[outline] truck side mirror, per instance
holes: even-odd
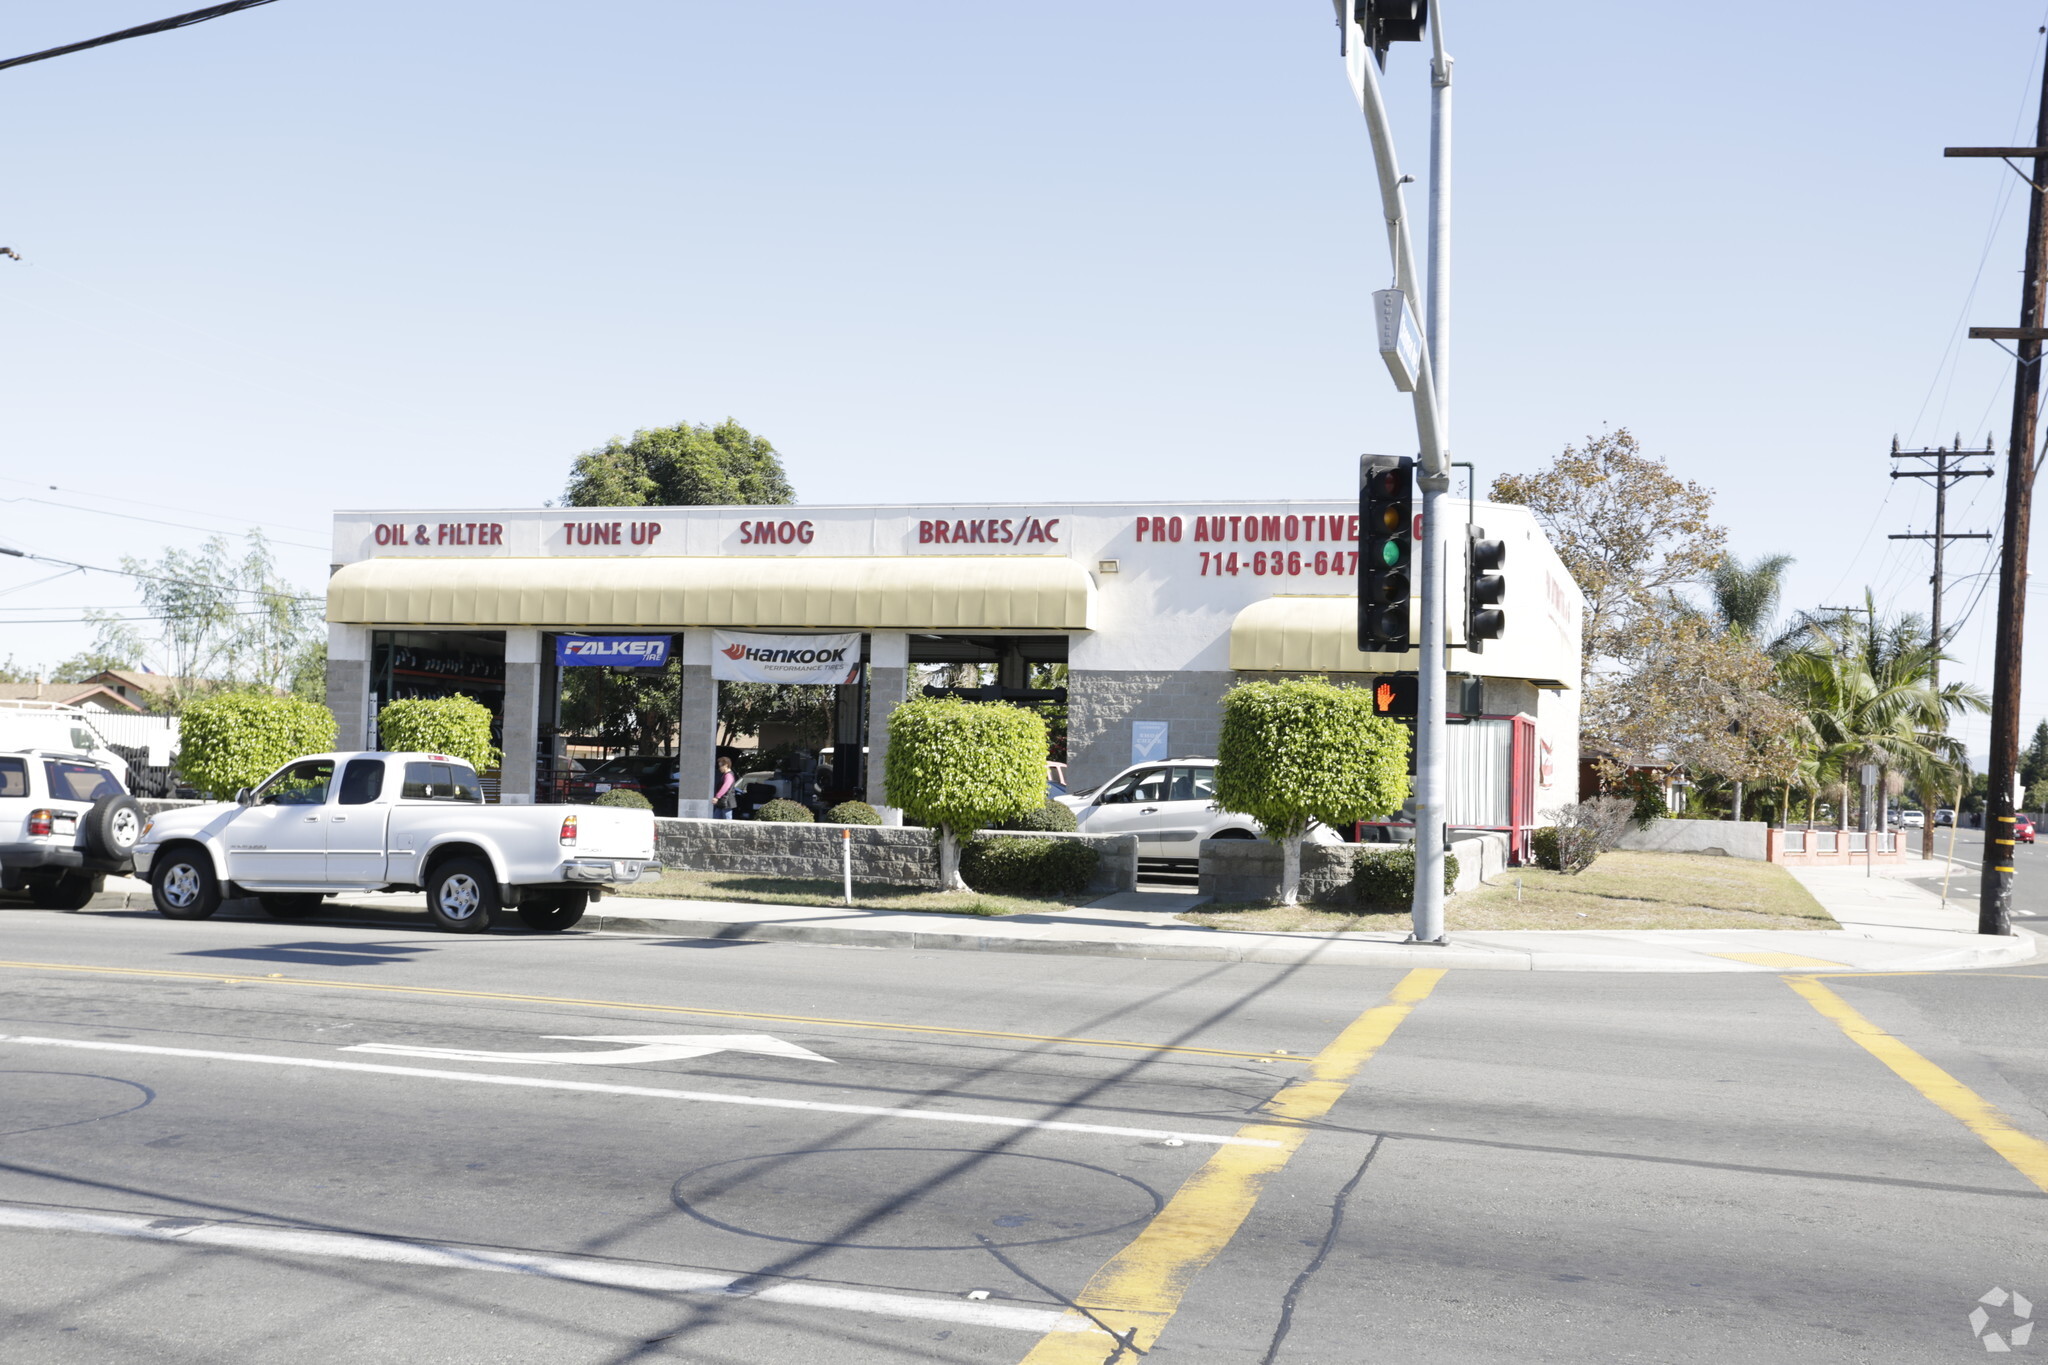
[[[234,800],[238,806],[250,806],[255,803],[254,792],[248,788],[241,788],[236,792]]]

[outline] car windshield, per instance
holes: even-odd
[[[44,762],[51,797],[58,800],[96,801],[106,796],[123,794],[121,787],[106,770],[92,764],[59,760]]]

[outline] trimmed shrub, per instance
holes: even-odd
[[[1414,846],[1410,844],[1376,844],[1359,846],[1355,852],[1352,885],[1360,906],[1378,910],[1405,909],[1412,904],[1416,863]],[[1454,888],[1459,866],[1457,855],[1446,851],[1444,863],[1444,889],[1447,894]]]
[[[193,701],[185,708],[180,723],[180,746],[174,766],[192,786],[216,800],[230,800],[239,789],[253,787],[292,759],[333,749],[336,735],[335,719],[326,707],[297,698],[244,692],[216,694]]]
[[[591,804],[603,807],[616,807],[652,810],[652,803],[644,794],[636,790],[615,788],[599,795]]]
[[[794,801],[778,798],[765,803],[755,811],[754,820],[764,822],[799,823],[815,823],[815,817],[808,808]]]
[[[379,710],[377,722],[380,745],[387,750],[441,753],[462,759],[480,771],[497,766],[502,754],[491,742],[491,712],[479,702],[463,694],[448,697],[407,699],[389,702]]]
[[[1216,776],[1217,804],[1222,810],[1251,815],[1284,850],[1280,904],[1298,903],[1301,837],[1313,819],[1340,830],[1360,819],[1397,810],[1409,795],[1407,730],[1400,723],[1378,716],[1368,688],[1336,686],[1320,676],[1286,681],[1242,683],[1225,692]]]
[[[1069,833],[1078,832],[1078,821],[1072,809],[1063,804],[1048,798],[1042,807],[1018,818],[1003,822],[997,829],[1042,832]]]
[[[1539,867],[1553,871],[1562,871],[1560,851],[1560,833],[1556,826],[1546,826],[1531,831],[1531,850],[1533,858]]]
[[[880,826],[883,822],[881,815],[867,802],[851,800],[836,805],[828,810],[824,817],[824,823],[851,825]]]
[[[939,836],[940,886],[956,890],[962,882],[957,866],[961,843],[976,831],[1038,810],[1046,802],[1046,725],[1039,715],[1007,704],[971,703],[949,698],[916,698],[900,704],[891,712],[884,784],[889,803],[903,809],[907,818],[935,829]]]
[[[1030,896],[1074,896],[1085,892],[1097,869],[1100,856],[1095,848],[1081,840],[990,837],[975,837],[962,848],[959,871],[969,888],[978,892]]]

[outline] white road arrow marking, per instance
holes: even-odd
[[[376,1043],[352,1046],[340,1050],[435,1059],[542,1065],[573,1064],[612,1065],[690,1059],[725,1051],[738,1051],[830,1063],[834,1060],[794,1044],[766,1035],[604,1035],[588,1036],[544,1035],[554,1040],[620,1043],[638,1045],[595,1052],[515,1052],[422,1047]]]

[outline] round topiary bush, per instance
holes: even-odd
[[[186,781],[215,800],[230,800],[239,788],[253,787],[285,764],[306,754],[332,750],[336,736],[335,719],[326,707],[296,698],[240,692],[214,694],[189,703],[183,713],[175,765]]]
[[[1049,798],[1042,807],[1025,815],[1002,823],[997,828],[1007,830],[1066,833],[1078,832],[1077,818],[1070,807]]]
[[[615,788],[599,795],[591,804],[597,806],[652,810],[652,803],[645,795],[637,790]]]
[[[794,801],[778,798],[765,803],[756,810],[754,817],[756,821],[790,823],[815,823],[815,817],[809,809]]]
[[[850,800],[832,807],[825,813],[824,822],[834,824],[878,826],[884,824],[881,815],[872,805],[862,801]]]
[[[959,872],[969,888],[983,893],[1031,896],[1077,896],[1085,893],[1099,865],[1099,852],[1081,840],[978,836],[962,847]]]

